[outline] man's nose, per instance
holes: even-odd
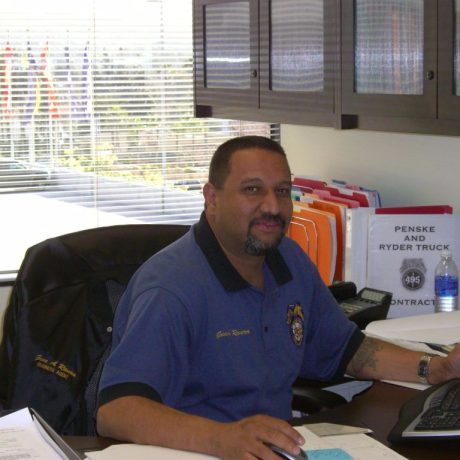
[[[275,192],[271,190],[268,190],[266,194],[265,192],[261,206],[261,211],[265,213],[269,213],[273,215],[275,215],[279,213],[280,209],[279,198]]]

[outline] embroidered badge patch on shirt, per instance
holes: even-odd
[[[288,306],[287,315],[287,322],[293,342],[298,346],[302,344],[304,336],[304,316],[302,307],[299,302],[295,304]]]

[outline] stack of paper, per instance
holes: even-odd
[[[421,344],[432,344],[449,345],[460,342],[460,310],[451,312],[437,313],[397,318],[372,322],[365,328],[367,334],[387,339],[400,340]]]
[[[292,198],[294,202],[294,215],[287,235],[297,241],[317,267],[323,280],[327,284],[346,279],[346,255],[347,209],[366,209],[370,211],[380,206],[380,194],[375,190],[365,189],[356,185],[336,180],[329,183],[325,181],[302,176],[294,176]]]
[[[314,179],[300,175],[295,175],[293,182],[294,187],[300,188],[304,193],[315,193],[321,195],[321,198],[326,198],[329,200],[337,199],[337,202],[348,204],[351,208],[358,207],[381,207],[381,201],[378,191],[364,188],[357,185],[348,183],[344,181],[333,180],[330,184],[322,180]]]
[[[321,436],[308,429],[308,425],[296,428],[306,440],[304,448],[310,460],[328,459],[341,460],[384,460],[405,460],[402,456],[365,434],[370,430],[358,428],[327,424],[331,427],[312,425],[312,428],[320,431],[326,429],[327,433],[334,433],[330,435]],[[207,460],[214,458],[207,455],[152,446],[129,444],[120,444],[111,446],[102,451],[89,452],[85,454],[89,460],[142,460],[146,459],[157,460]]]
[[[25,459],[48,460],[79,460],[80,458],[52,429],[49,425],[34,412],[26,408],[12,413],[0,418],[0,459]]]

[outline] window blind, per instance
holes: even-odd
[[[3,221],[0,242],[0,273],[17,270],[26,248],[48,237],[97,226],[131,223],[194,223],[203,209],[201,188],[206,179],[209,160],[216,146],[228,138],[243,134],[255,134],[278,137],[278,125],[230,120],[196,119],[193,115],[193,75],[192,0],[132,0],[128,3],[103,0],[80,0],[76,3],[51,0],[3,0],[0,4],[0,211]]]

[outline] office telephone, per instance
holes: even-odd
[[[357,293],[356,285],[352,282],[338,282],[328,287],[347,316],[358,325],[360,329],[364,329],[371,321],[386,319],[392,298],[392,293],[366,287],[362,289]]]

